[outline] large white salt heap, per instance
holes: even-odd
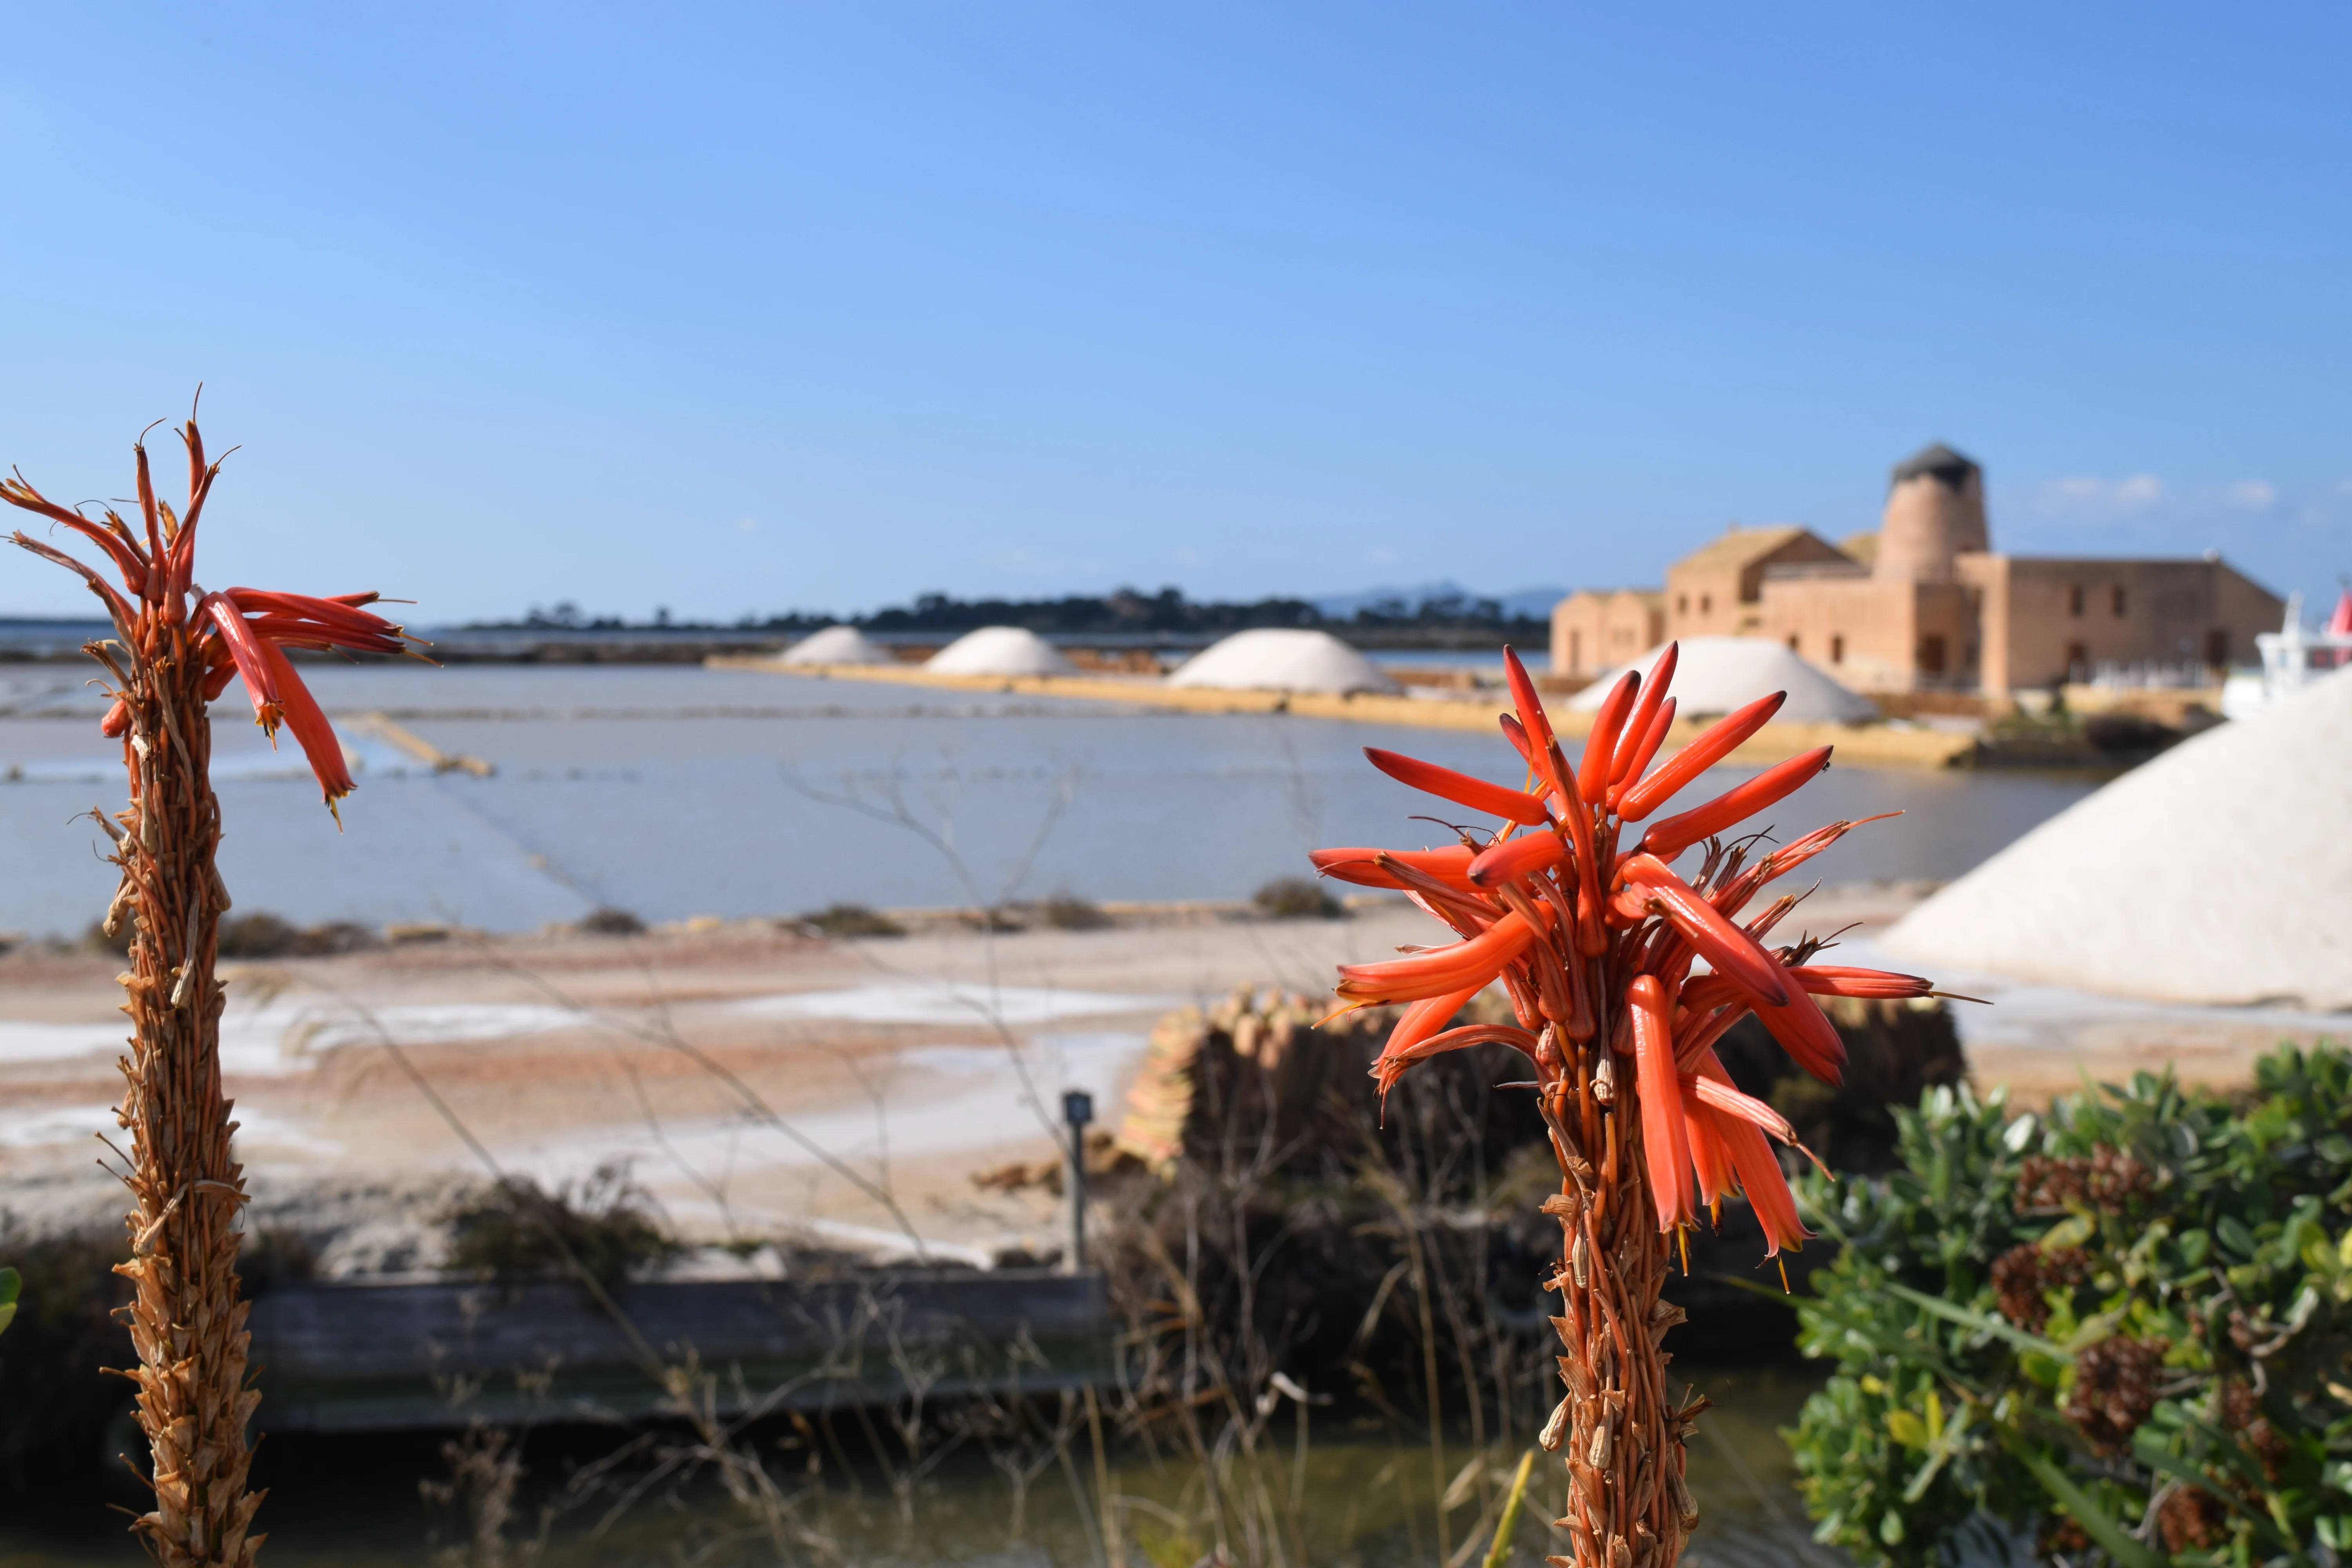
[[[894,661],[889,650],[870,639],[854,626],[836,625],[825,627],[797,643],[780,657],[779,663],[788,666],[858,665],[887,664]]]
[[[1364,692],[1395,695],[1403,689],[1355,648],[1325,631],[1263,627],[1234,634],[1195,655],[1168,679],[1170,686],[1335,694]]]
[[[1779,643],[1758,638],[1702,637],[1681,639],[1671,690],[1682,717],[1727,713],[1773,692],[1786,690],[1789,698],[1776,715],[1776,721],[1793,723],[1853,723],[1877,719],[1879,710],[1870,700],[1844,687]],[[1647,677],[1664,648],[1651,649],[1633,663],[1614,668],[1569,700],[1570,709],[1594,710],[1627,668]]]
[[[1929,973],[1956,968],[2165,1002],[2222,1005],[2278,1001],[2317,1012],[2352,1009],[2352,671],[2328,677],[2257,713],[2189,740],[2053,817],[1922,904],[1885,933],[1880,945]]]
[[[931,672],[955,675],[1021,677],[1072,675],[1077,668],[1047,640],[1024,627],[992,626],[977,629],[949,644],[923,666]]]

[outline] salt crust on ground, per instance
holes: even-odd
[[[1829,677],[1780,643],[1748,637],[1692,637],[1681,639],[1678,661],[1670,689],[1683,716],[1727,713],[1775,691],[1787,690],[1789,698],[1775,718],[1791,723],[1851,723],[1869,721],[1880,717],[1875,704]],[[1571,710],[1594,710],[1627,668],[1638,671],[1645,679],[1664,649],[1650,649],[1633,663],[1613,668],[1569,700]]]
[[[994,626],[977,629],[946,646],[923,667],[941,674],[995,676],[1046,676],[1076,674],[1076,667],[1055,647],[1033,631],[1019,627]]]
[[[1171,686],[1340,694],[1358,692],[1399,694],[1403,689],[1355,648],[1327,632],[1301,629],[1265,628],[1242,631],[1219,641],[1189,660],[1168,679]]]
[[[794,645],[781,656],[779,662],[787,666],[890,664],[895,661],[890,652],[853,626],[836,625],[824,628]]]
[[[2063,812],[1921,905],[1883,935],[1884,948],[1931,973],[1940,964],[2158,1001],[2213,1005],[2284,1001],[2318,1013],[2352,1009],[2352,671],[2334,675],[2248,720],[2231,722],[2186,742]]]

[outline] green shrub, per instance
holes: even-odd
[[[1112,924],[1110,919],[1094,903],[1066,890],[1050,896],[1037,906],[1037,911],[1045,925],[1055,930],[1087,931],[1105,929]]]
[[[848,903],[835,903],[820,911],[802,917],[799,924],[813,934],[835,938],[865,937],[898,937],[905,935],[904,928],[887,917],[865,906]]]
[[[1272,880],[1260,887],[1252,897],[1260,916],[1268,920],[1346,919],[1348,910],[1315,879],[1290,877]]]
[[[0,1268],[0,1331],[4,1331],[16,1313],[21,1279],[17,1270],[13,1268]]]
[[[1901,1168],[1880,1182],[1809,1180],[1802,1194],[1811,1215],[1843,1248],[1799,1305],[1805,1352],[1838,1364],[1789,1436],[1820,1536],[1868,1563],[1921,1566],[1948,1560],[1972,1534],[2081,1565],[2332,1564],[2352,1539],[2352,1058],[2324,1046],[2307,1054],[2286,1047],[2259,1064],[2255,1091],[2242,1109],[2149,1073],[2055,1105],[2048,1118],[2008,1117],[2003,1100],[1938,1087],[1899,1120]]]

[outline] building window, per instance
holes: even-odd
[[[1917,666],[1923,675],[1940,676],[1945,672],[1947,649],[1946,640],[1940,634],[1924,636],[1919,641],[1917,652]]]
[[[1690,607],[1689,597],[1687,594],[1677,595],[1676,606],[1676,614],[1681,615],[1687,615]]]
[[[1702,594],[1699,599],[1699,613],[1703,616],[1711,614],[1711,595]]]
[[[2085,600],[2084,589],[2080,584],[2069,585],[2068,594],[2068,613],[2071,616],[2079,617],[2084,614]]]
[[[1843,665],[1844,651],[1844,639],[1842,634],[1833,634],[1830,640],[1830,661],[1834,665]]]
[[[1584,668],[1581,658],[1580,642],[1580,632],[1571,631],[1569,636],[1568,665],[1570,671],[1580,670]]]
[[[1790,633],[1787,639],[1787,645],[1790,651],[1798,654],[1801,650],[1800,644],[1801,640],[1800,634]]]
[[[2113,616],[2116,618],[2124,618],[2126,614],[2126,594],[2125,586],[2121,584],[2116,584],[2111,587],[2111,605]]]
[[[2066,647],[2067,677],[2071,681],[2087,678],[2089,671],[2089,653],[2086,643],[2079,642],[2069,642]]]

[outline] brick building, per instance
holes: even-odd
[[[1594,674],[1671,637],[1745,635],[1779,640],[1846,685],[1863,690],[1959,689],[2000,694],[2086,679],[2098,666],[2225,667],[2252,655],[2254,636],[2280,624],[2284,602],[2216,557],[2179,560],[2017,557],[1991,551],[1980,468],[1969,458],[1936,444],[1894,468],[1880,530],[1832,544],[1800,526],[1731,530],[1670,566],[1661,600],[1663,634],[1626,652],[1625,620],[1609,621],[1599,613],[1621,600],[1646,598],[1636,591],[1572,596],[1554,611],[1553,669]]]

